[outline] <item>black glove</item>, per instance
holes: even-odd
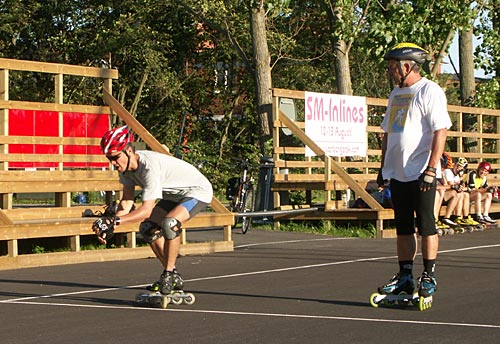
[[[432,167],[428,166],[424,172],[420,175],[419,180],[419,186],[422,191],[427,191],[436,185],[436,169]]]
[[[113,237],[114,233],[114,227],[115,217],[103,217],[98,219],[93,223],[92,228],[97,236],[100,242],[105,244],[107,240],[111,239]]]
[[[383,187],[385,184],[385,180],[383,179],[382,170],[383,169],[380,169],[377,176],[377,184],[379,187]]]

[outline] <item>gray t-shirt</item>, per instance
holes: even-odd
[[[164,154],[152,151],[136,151],[139,156],[138,167],[136,171],[128,171],[124,173],[120,173],[120,181],[123,185],[130,186],[139,186],[143,189],[143,193],[142,197],[143,201],[161,199],[169,199],[171,195],[175,198],[183,196],[195,198],[206,203],[210,203],[212,199],[213,193],[212,185],[206,177],[196,168],[192,165],[180,159]]]

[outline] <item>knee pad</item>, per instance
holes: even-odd
[[[145,221],[140,224],[139,228],[139,232],[147,243],[150,244],[159,239],[162,235],[161,227],[157,224],[153,222],[149,221]]]
[[[169,240],[172,240],[178,237],[181,233],[181,222],[176,219],[177,218],[170,217],[166,217],[162,219],[161,225],[162,233],[165,238]]]

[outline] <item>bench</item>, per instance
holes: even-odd
[[[305,192],[306,204],[313,204],[312,192],[316,190],[319,200],[324,202],[324,211],[274,217],[276,219],[286,218],[291,219],[321,219],[325,220],[348,219],[374,219],[376,223],[378,237],[385,237],[384,228],[384,221],[394,220],[393,210],[381,208],[372,197],[363,192],[367,185],[376,178],[380,165],[381,151],[380,147],[382,130],[379,125],[367,124],[366,131],[368,145],[366,156],[350,157],[328,157],[312,138],[305,134],[305,120],[295,120],[288,117],[280,107],[283,99],[287,99],[287,112],[291,112],[289,108],[290,100],[300,103],[296,108],[305,109],[305,92],[301,91],[273,88],[273,95],[273,158],[274,168],[271,189],[274,193],[274,208],[278,209],[282,206],[280,193],[284,191],[296,191]],[[500,137],[500,130],[497,124],[500,119],[500,111],[496,110],[449,105],[448,108],[453,124],[448,133],[447,145],[454,148],[449,153],[453,158],[464,157],[469,161],[469,168],[475,168],[478,161],[490,160],[495,171],[500,171],[499,147]],[[341,201],[342,192],[348,189],[355,193],[355,197],[361,197],[372,209],[345,209]],[[365,98],[371,119],[382,118],[388,103],[387,99]],[[464,116],[475,116],[477,121],[477,132],[464,129]],[[488,180],[491,185],[500,185],[500,174],[490,174]],[[494,203],[491,210],[492,214],[500,210],[500,204]],[[309,158],[306,154],[306,146],[317,155]],[[303,112],[292,117],[305,118]],[[466,146],[475,148],[467,151]],[[285,127],[289,133],[284,132]]]

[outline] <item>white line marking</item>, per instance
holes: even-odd
[[[215,276],[211,276],[191,279],[187,279],[186,282],[190,282],[221,279],[255,275],[279,272],[298,270],[345,264],[392,259],[397,258],[397,256],[389,256],[366,258],[335,262],[316,264],[292,267],[266,270],[241,273]],[[113,288],[97,289],[85,291],[81,291],[47,295],[26,297],[14,299],[0,300],[0,303],[21,302],[20,301],[68,296],[82,294],[86,294],[110,291],[128,289],[132,289],[143,288],[149,284],[141,284],[143,285],[125,286]],[[439,254],[458,252],[479,249],[500,247],[500,244],[494,244],[490,245],[485,245],[440,251]]]
[[[357,240],[354,238],[323,238],[319,239],[308,239],[298,240],[278,241],[273,242],[257,243],[240,245],[233,247],[236,249],[249,247],[256,246],[261,246],[278,244],[295,243],[304,242],[325,241],[329,241],[336,240],[334,241],[341,240]]]
[[[23,301],[24,302],[15,302],[19,304],[69,307],[90,308],[121,309],[119,310],[130,309],[128,310],[156,311],[183,312],[205,314],[228,315],[255,316],[304,319],[325,320],[355,321],[368,322],[393,323],[408,324],[412,326],[419,324],[420,325],[434,325],[460,327],[485,328],[500,329],[500,325],[469,323],[460,323],[427,321],[392,319],[368,318],[360,318],[340,316],[313,315],[272,313],[252,312],[225,311],[211,310],[181,309],[171,309],[151,308],[130,306],[92,305],[73,304],[61,303],[47,303]]]
[[[332,316],[268,313],[227,311],[207,310],[194,310],[168,309],[165,311],[177,312],[186,312],[212,314],[225,314],[255,316],[282,317],[309,319],[340,320],[372,322],[399,323],[404,324],[439,325],[446,326],[500,329],[500,325],[477,324],[471,323],[428,322],[423,321],[392,319],[355,318],[351,317]],[[141,288],[147,285],[137,285],[135,286],[130,286],[64,293],[4,300],[0,300],[0,303],[8,303],[55,306],[116,309],[153,310],[164,311],[163,309],[146,308],[142,308],[130,306],[92,305],[36,302],[28,300],[44,299],[75,295],[127,289]],[[365,258],[343,261],[308,265],[284,268],[241,273],[198,278],[187,280],[193,282],[198,281],[237,277],[295,270],[363,262],[374,261],[397,258],[397,256],[385,256],[379,257]],[[439,254],[500,247],[500,243],[499,244],[486,245],[469,247],[439,251]],[[287,243],[285,241],[274,243]],[[287,241],[289,242],[300,242],[298,241]]]

